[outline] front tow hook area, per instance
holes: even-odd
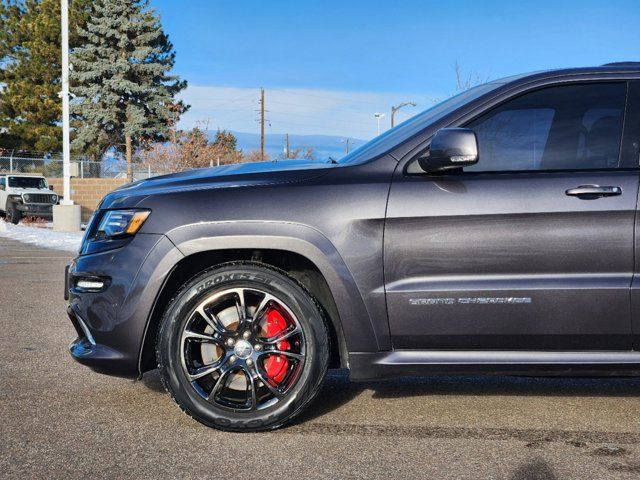
[[[121,353],[109,347],[97,343],[87,326],[74,307],[74,305],[68,305],[67,312],[78,336],[69,346],[69,351],[74,360],[99,372],[126,377],[135,377],[139,372],[133,371],[128,367],[128,363]]]
[[[69,305],[67,308],[67,313],[80,339],[85,339],[88,343],[92,345],[96,345],[95,339],[87,326],[85,322],[79,314],[75,305]]]

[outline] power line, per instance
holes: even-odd
[[[276,120],[276,124],[283,124],[295,126],[305,126],[326,127],[327,123],[311,122],[306,121],[300,122],[294,122],[286,120]],[[340,124],[351,127],[351,126],[358,125],[370,128],[370,123],[368,122],[344,120],[336,119],[332,119],[330,124]],[[317,116],[313,115],[297,114],[292,113],[269,110],[269,112],[282,115],[286,118],[292,117],[296,117],[317,119]]]
[[[221,106],[223,106],[248,98],[254,98],[255,93],[251,93],[249,94],[229,100],[226,100],[221,103],[218,104],[208,105],[209,108],[217,109]]]
[[[266,117],[266,113],[270,112],[284,116],[288,118],[292,117],[317,119],[319,115],[266,110],[265,99],[265,89],[260,87],[260,96],[258,100],[259,108],[256,112],[259,112],[260,134],[260,155],[263,160],[265,155],[264,149],[265,137],[265,123],[269,123],[270,128],[272,127],[271,123]],[[232,111],[237,114],[222,120],[227,123],[240,120],[244,117],[243,113],[231,108],[224,109],[219,107],[230,104],[249,97],[251,95],[246,95],[220,103],[213,109],[223,112]],[[332,124],[341,124],[347,126],[359,125],[371,128],[369,122],[355,120],[337,119],[331,119]],[[299,126],[326,127],[327,123],[313,122],[293,122],[285,120],[276,123],[286,125]],[[275,90],[289,93],[301,96],[321,98],[332,98],[336,100],[345,100],[335,97],[306,94],[299,92],[293,92],[285,90],[275,89]],[[338,112],[343,111],[357,113],[363,116],[367,113],[358,110],[340,107],[332,107],[324,110]],[[271,102],[278,104],[308,107],[308,105],[292,102],[286,102],[275,100]],[[377,105],[377,103],[361,101],[354,101],[358,103]]]
[[[317,120],[317,115],[311,115],[296,113],[292,113],[273,110],[270,110],[271,113],[279,114],[281,115],[298,117],[307,118],[316,118]],[[360,121],[356,120],[344,120],[336,119],[331,121],[333,123],[340,123],[352,125],[353,124],[357,124],[370,126],[369,122]],[[361,114],[364,116],[366,113]]]
[[[281,115],[283,119],[275,119],[276,125],[286,125],[296,127],[327,127],[327,124],[319,121],[315,122],[305,121],[306,118],[313,118],[317,119],[317,117],[312,115],[293,114],[282,112],[275,112],[270,109],[264,111],[267,113]],[[228,125],[238,121],[249,120],[249,112],[239,112],[236,114],[214,122],[217,126],[216,128],[226,129],[233,128]],[[330,123],[345,126],[357,126],[359,130],[361,126],[366,127],[369,131],[372,125],[368,122],[363,122],[335,119]],[[291,121],[286,119],[292,117],[302,117],[299,121],[295,119]],[[272,122],[265,116],[265,122],[272,126]],[[255,121],[260,122],[260,117]]]
[[[291,127],[327,127],[327,124],[309,123],[301,123],[286,121],[278,121],[277,124],[278,126],[282,126],[286,128]],[[358,131],[360,132],[354,135],[360,138],[370,138],[372,135],[363,131]],[[343,135],[345,132],[338,129],[333,133],[323,133],[323,135],[337,135],[335,136]]]
[[[308,108],[315,108],[319,110],[328,111],[336,111],[340,112],[341,111],[359,113],[364,114],[364,111],[361,109],[340,107],[336,106],[326,107],[318,106],[318,107],[302,103],[284,102],[276,100],[270,100],[270,103]]]
[[[275,89],[270,89],[273,91],[277,91],[287,93],[291,95],[296,95],[300,96],[316,98],[325,99],[331,99],[336,101],[340,101],[352,103],[358,103],[378,106],[379,108],[381,102],[375,102],[362,100],[358,100],[349,98],[348,99],[343,96],[320,95],[305,93],[300,92],[295,90]]]

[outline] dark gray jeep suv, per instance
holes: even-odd
[[[640,369],[640,254],[638,215],[640,135],[640,64],[624,63],[600,67],[543,72],[491,82],[474,88],[433,107],[369,142],[338,161],[301,163],[292,161],[226,166],[154,178],[125,186],[107,195],[91,221],[79,254],[65,275],[68,312],[79,336],[69,347],[75,360],[101,372],[134,377],[157,367],[168,391],[184,411],[204,424],[228,430],[247,431],[277,428],[295,418],[316,395],[328,368],[344,367],[355,380],[433,373],[591,374],[636,374]]]

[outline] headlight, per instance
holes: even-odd
[[[95,238],[99,240],[118,238],[125,236],[130,236],[135,235],[149,215],[151,211],[143,210],[109,210],[104,213],[95,233]]]
[[[28,203],[29,202],[31,197],[30,196],[29,194],[25,194],[24,196],[23,194],[23,199],[25,203]]]
[[[80,254],[87,254],[101,252],[121,247],[127,244],[140,229],[145,221],[151,213],[149,210],[141,210],[128,209],[124,210],[109,210],[97,211],[92,218],[89,224],[80,249]]]
[[[51,196],[51,200],[50,200],[53,204],[57,203],[58,199],[58,196],[54,194],[52,195]]]

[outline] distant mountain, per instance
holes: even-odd
[[[322,135],[297,135],[289,134],[289,145],[291,150],[309,147],[313,148],[316,158],[320,160],[326,159],[330,157],[338,159],[345,155],[345,137]],[[284,153],[285,140],[285,134],[265,134],[265,152],[275,159]],[[259,150],[260,146],[260,135],[251,133],[239,132],[231,131],[237,137],[237,147],[246,152],[253,150]],[[352,150],[366,143],[366,140],[349,138],[349,148]],[[209,131],[208,135],[212,140],[215,136],[215,131]]]

